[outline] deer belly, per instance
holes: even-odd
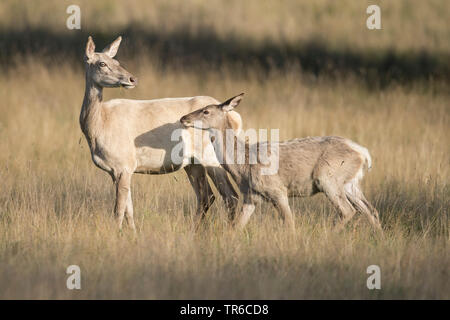
[[[200,136],[200,138],[193,139],[189,130],[182,130],[180,141],[172,141],[161,148],[154,148],[147,145],[140,146],[136,150],[137,169],[134,171],[140,173],[161,174],[176,171],[190,164],[200,164],[206,167],[218,167],[220,165],[213,147],[209,140],[209,136]]]
[[[316,192],[312,179],[307,179],[309,180],[291,182],[288,187],[288,193],[289,197],[307,197],[312,195],[316,193],[317,191]]]
[[[156,149],[148,147],[141,147],[136,150],[136,154],[137,166],[135,170],[136,173],[157,174],[161,174],[173,172],[178,170],[184,167],[189,163],[188,159],[176,155],[175,152],[164,150],[166,149]]]

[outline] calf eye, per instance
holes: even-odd
[[[208,115],[209,113],[209,111],[208,110],[204,110],[203,113],[203,114]]]
[[[102,62],[99,63],[100,67],[105,67],[106,65],[106,63]]]

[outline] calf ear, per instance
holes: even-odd
[[[110,44],[104,48],[102,52],[106,54],[110,57],[112,58],[116,55],[122,39],[122,37],[120,36]]]
[[[93,55],[95,51],[95,45],[93,40],[91,36],[89,36],[88,39],[85,50],[85,57],[88,59],[90,59]]]
[[[238,106],[243,97],[244,93],[242,93],[238,95],[229,99],[223,103],[221,105],[222,110],[225,111],[230,111],[234,109],[234,108]]]

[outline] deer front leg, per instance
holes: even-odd
[[[272,194],[271,194],[269,198],[274,206],[280,214],[284,221],[291,230],[292,231],[296,230],[295,229],[295,224],[293,216],[290,208],[289,203],[287,192],[285,189],[284,191],[276,192]]]
[[[206,172],[205,168],[200,165],[190,165],[184,168],[188,176],[190,182],[195,192],[197,199],[197,208],[196,217],[197,223],[204,218],[206,213],[215,200],[215,197],[207,179]]]
[[[255,209],[254,201],[253,197],[249,194],[244,193],[243,196],[243,206],[239,217],[236,219],[235,226],[236,229],[241,230],[245,227],[249,220]]]
[[[128,225],[130,226],[134,233],[136,233],[136,229],[134,221],[134,212],[131,195],[131,189],[128,190],[128,191],[126,207],[125,211],[125,215]]]
[[[129,195],[131,200],[130,186],[131,180],[131,174],[125,171],[117,175],[115,179],[116,197],[114,212],[115,217],[117,220],[119,228],[121,231],[125,212],[127,208],[127,203]],[[134,226],[134,221],[133,224]]]
[[[228,176],[226,171],[221,167],[207,167],[207,171],[209,176],[219,192],[224,201],[228,211],[230,221],[234,221],[235,217],[236,210],[238,205],[239,199],[238,195],[233,186]]]

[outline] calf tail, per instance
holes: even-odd
[[[369,172],[372,167],[372,159],[368,150],[368,149],[352,141],[348,140],[346,141],[350,148],[351,148],[362,156],[365,161],[367,168],[367,169]]]

